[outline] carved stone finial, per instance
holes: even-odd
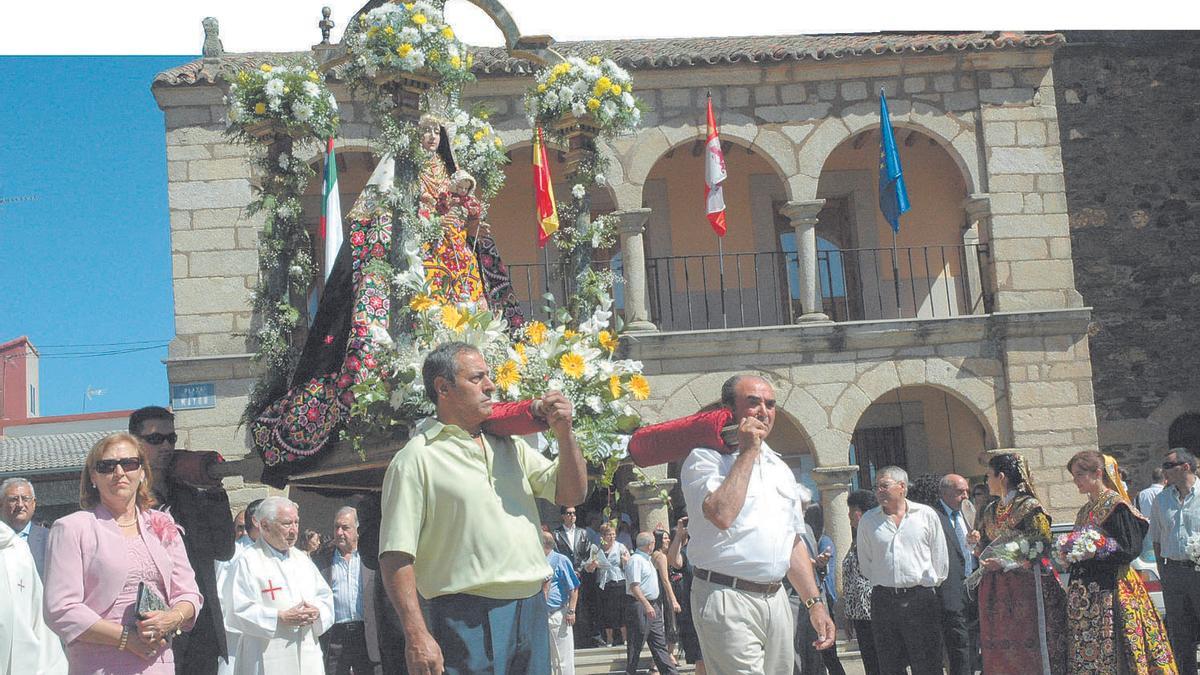
[[[207,17],[202,20],[205,36],[202,51],[202,55],[207,58],[213,58],[223,56],[223,46],[219,36],[219,27],[218,20],[214,17]]]
[[[330,34],[332,29],[335,25],[335,23],[331,18],[331,8],[325,5],[322,9],[322,20],[318,23],[322,36],[321,44],[330,44]]]

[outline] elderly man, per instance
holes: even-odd
[[[1188,539],[1200,531],[1200,484],[1195,473],[1198,466],[1196,456],[1184,448],[1175,448],[1166,455],[1161,467],[1169,485],[1155,498],[1150,518],[1150,532],[1159,567],[1166,612],[1166,625],[1169,639],[1180,673],[1196,673],[1196,650],[1200,637],[1200,575],[1186,550]]]
[[[37,502],[34,488],[31,482],[24,478],[17,477],[5,480],[0,486],[0,494],[2,498],[0,505],[0,519],[12,529],[20,539],[26,543],[32,555],[39,577],[43,577],[49,529],[33,522]]]
[[[579,594],[580,580],[570,559],[555,550],[555,536],[544,531],[541,536],[544,551],[552,573],[545,590],[549,624],[552,668],[554,675],[574,675],[574,629]]]
[[[359,525],[357,509],[345,505],[336,513],[334,521],[333,550],[326,553],[318,553],[316,562],[322,576],[331,587],[334,601],[334,624],[320,639],[324,654],[326,673],[330,675],[366,675],[374,672],[374,665],[369,654],[368,642],[378,639],[374,617],[366,611],[367,594],[374,588],[375,572],[365,565],[358,549]]]
[[[972,639],[972,623],[977,631],[977,612],[975,604],[965,589],[964,579],[978,566],[972,551],[979,538],[973,534],[974,513],[969,498],[969,484],[964,477],[954,474],[947,474],[939,481],[939,499],[935,512],[939,519],[947,544],[949,565],[947,577],[938,588],[942,611],[942,630],[949,662],[949,675],[972,675],[976,643]]]
[[[174,642],[176,673],[180,675],[216,675],[219,660],[229,654],[217,582],[217,562],[230,560],[235,551],[231,513],[228,497],[219,480],[212,479],[207,472],[207,464],[218,459],[217,453],[180,451],[176,449],[177,436],[173,413],[157,405],[136,410],[129,418],[128,430],[142,441],[153,470],[153,489],[161,505],[169,510],[181,527],[189,562],[196,575],[197,585],[203,598],[203,605],[192,630],[177,637]]]
[[[737,448],[727,455],[718,448],[699,447],[691,451],[682,466],[680,480],[691,519],[688,558],[695,569],[691,595],[691,609],[707,669],[716,673],[785,673],[791,670],[794,657],[794,617],[781,579],[786,575],[800,595],[818,637],[817,646],[823,649],[833,644],[835,628],[815,579],[813,562],[800,536],[806,529],[800,514],[806,491],[799,486],[791,469],[765,441],[772,429],[776,413],[776,398],[772,385],[759,376],[741,375],[728,379],[721,388],[721,403],[731,412],[736,426],[736,439],[731,436],[724,442]]]
[[[625,672],[629,675],[636,675],[643,645],[648,642],[653,660],[659,672],[664,675],[673,675],[678,672],[666,646],[662,591],[657,571],[650,559],[654,544],[654,536],[648,532],[640,532],[635,539],[636,549],[624,564],[627,600],[625,611],[625,622],[627,635]]]
[[[436,407],[436,415],[420,422],[411,440],[392,460],[385,475],[379,562],[387,591],[405,626],[407,666],[415,673],[513,672],[544,675],[550,671],[548,620],[541,586],[551,573],[541,547],[539,512],[534,498],[551,499],[561,506],[581,503],[587,488],[586,465],[573,434],[571,403],[556,391],[541,398],[539,415],[547,421],[558,445],[558,459],[549,461],[520,438],[491,435],[481,427],[491,414],[494,385],[481,352],[465,343],[453,342],[438,346],[427,356],[422,373],[426,394]],[[428,625],[418,602],[418,593],[428,600]]]
[[[244,549],[228,570],[224,580],[223,593],[228,601],[225,610],[225,623],[240,634],[233,660],[233,672],[239,675],[324,675],[325,671],[321,648],[317,640],[334,622],[334,604],[332,591],[306,553],[294,548],[299,532],[298,505],[283,497],[274,496],[263,500],[255,512],[261,535],[255,546]]]
[[[936,512],[930,507],[907,499],[908,474],[900,467],[890,466],[878,471],[875,485],[879,506],[864,514],[858,526],[856,543],[862,575],[873,585],[870,609],[878,659],[885,675],[902,675],[906,661],[912,668],[912,675],[942,675],[941,603],[935,589],[946,580],[949,569],[947,541]]]
[[[43,617],[43,587],[28,546],[7,524],[0,522],[0,590],[4,595],[4,601],[0,603],[0,672],[25,675],[66,675],[68,666],[60,639],[48,627]]]

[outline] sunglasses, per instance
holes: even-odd
[[[1164,471],[1173,469],[1182,466],[1189,464],[1185,461],[1166,461],[1162,463],[1161,467]]]
[[[177,433],[173,432],[167,434],[157,433],[153,433],[140,436],[140,439],[151,445],[158,445],[168,441],[171,444],[175,444],[178,439]]]
[[[118,465],[127,473],[142,468],[142,461],[138,456],[118,459],[105,459],[97,461],[95,465],[96,472],[102,474],[109,474],[114,473]]]

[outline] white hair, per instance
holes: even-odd
[[[885,476],[897,482],[904,483],[907,487],[908,483],[908,475],[905,470],[897,466],[888,466],[881,469],[876,474],[880,476]]]
[[[254,518],[259,527],[267,522],[276,523],[278,518],[280,510],[289,507],[294,509],[298,512],[298,505],[285,497],[279,496],[272,496],[263,500],[254,510]]]
[[[16,486],[25,486],[29,488],[31,495],[36,501],[36,492],[32,483],[24,477],[14,477],[4,480],[0,485],[0,495],[5,495],[10,488]]]
[[[359,526],[359,522],[357,513],[357,509],[351,506],[343,506],[335,513],[335,520],[345,515],[349,515],[353,516],[355,528]]]

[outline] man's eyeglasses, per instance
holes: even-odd
[[[876,485],[874,489],[878,492],[885,492],[889,490],[893,487],[901,484],[897,482],[891,482],[889,483],[883,483]]]
[[[104,459],[96,462],[95,469],[99,474],[109,474],[114,473],[118,465],[127,473],[140,469],[142,466],[142,461],[138,456],[118,459]]]
[[[139,436],[140,439],[151,445],[159,445],[168,442],[171,444],[175,444],[178,439],[177,433],[173,432],[167,434],[157,433],[158,432]]]
[[[1166,461],[1162,463],[1161,467],[1164,471],[1173,469],[1182,466],[1189,464],[1185,461]]]
[[[18,495],[5,497],[6,502],[11,505],[15,505],[19,503],[24,503],[28,504],[36,501],[36,498],[32,496]]]
[[[569,516],[574,517],[576,516],[576,512],[570,511],[563,513],[564,516]]]

